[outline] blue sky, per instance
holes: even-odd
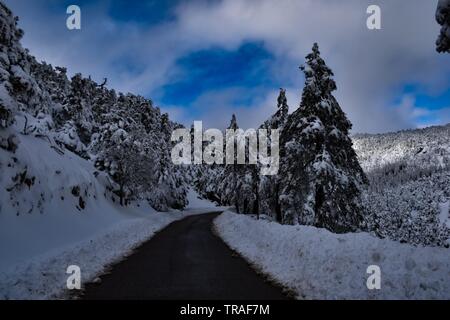
[[[255,1],[237,0],[171,0],[132,1],[118,0],[83,0],[77,1],[55,0],[5,0],[6,4],[20,17],[20,25],[25,31],[23,43],[37,58],[58,65],[67,66],[70,73],[80,72],[100,81],[106,76],[110,86],[118,90],[140,94],[151,99],[174,119],[188,125],[194,120],[203,120],[208,127],[222,128],[227,125],[232,113],[236,113],[241,127],[256,127],[275,111],[277,94],[280,87],[287,88],[289,104],[292,110],[298,107],[304,79],[298,68],[314,42],[319,43],[323,57],[335,73],[338,86],[336,97],[354,125],[354,132],[383,132],[450,122],[450,55],[437,54],[433,46],[440,28],[434,20],[435,4],[431,1],[412,0],[394,1],[347,0],[343,1],[315,0],[280,1],[266,0]],[[65,27],[66,9],[69,4],[78,4],[82,11],[82,31],[70,31]],[[370,31],[366,28],[366,9],[369,4],[379,4],[382,10],[382,30]]]
[[[253,42],[249,42],[243,44],[235,50],[228,50],[218,47],[208,49],[194,52],[182,57],[176,61],[175,67],[180,71],[180,75],[172,82],[168,83],[162,87],[163,94],[160,103],[181,105],[190,104],[204,92],[211,90],[217,90],[224,88],[238,86],[244,88],[250,88],[264,86],[269,90],[278,85],[270,76],[267,70],[274,61],[272,55],[265,49],[261,43]],[[248,99],[252,97],[241,97],[244,103],[252,103]]]

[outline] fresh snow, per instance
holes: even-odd
[[[298,299],[450,299],[450,249],[430,247],[417,247],[388,240],[376,238],[366,233],[334,234],[324,229],[306,226],[289,226],[267,221],[255,220],[248,216],[225,212],[214,221],[218,233],[230,247],[238,252],[251,263],[274,280],[293,291]],[[381,290],[367,290],[366,281],[370,275],[366,273],[369,265],[378,265],[381,269]]]
[[[53,234],[54,248],[48,246],[44,248],[36,245],[37,238],[28,239],[28,245],[36,251],[45,250],[42,254],[25,260],[21,263],[0,270],[0,299],[47,299],[68,297],[69,292],[66,288],[67,275],[66,271],[68,266],[73,265],[79,266],[81,270],[82,283],[93,281],[101,274],[107,272],[109,265],[119,261],[131,253],[133,249],[149,239],[158,231],[175,221],[191,215],[205,213],[219,210],[210,203],[197,202],[200,206],[184,211],[174,211],[167,213],[156,212],[150,208],[137,208],[105,207],[112,216],[123,216],[109,227],[90,221],[97,228],[86,238],[79,225],[72,225],[70,240],[74,241],[77,233],[81,241],[70,243],[64,232],[58,232],[58,236]],[[2,246],[0,253],[1,259],[4,263],[6,257],[12,257],[14,254],[8,254],[8,246]],[[14,244],[14,239],[9,239],[9,249],[12,253],[16,250]],[[58,229],[57,225],[47,231],[47,236]],[[191,192],[189,197],[196,203],[196,194]],[[1,242],[5,244],[4,234],[1,232]],[[103,214],[100,210],[97,214]],[[59,245],[65,243],[64,247]],[[65,231],[68,230],[62,226]]]

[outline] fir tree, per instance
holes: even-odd
[[[277,221],[281,222],[281,209],[279,201],[280,185],[279,174],[274,176],[260,176],[258,179],[258,184],[257,189],[259,193],[258,196],[259,201],[258,201],[262,211],[273,216]],[[286,96],[286,90],[281,88],[277,101],[277,111],[259,128],[268,130],[275,129],[282,131],[288,117],[289,108]],[[268,140],[268,145],[272,144],[270,136]]]
[[[156,147],[158,151],[157,165],[155,175],[156,184],[152,193],[149,199],[152,207],[160,211],[167,211],[168,208],[183,209],[187,204],[186,194],[187,195],[183,170],[173,165],[171,157],[171,134],[174,128],[174,124],[170,122],[167,114],[163,114],[161,117],[161,123],[160,127],[161,133],[159,143]]]
[[[224,144],[230,143],[234,143],[234,153],[233,164],[225,164],[224,170],[223,170],[219,188],[221,196],[221,201],[223,205],[234,205],[237,211],[240,212],[240,208],[239,204],[240,194],[239,190],[240,184],[240,179],[238,170],[237,159],[237,142],[236,135],[225,138]],[[229,127],[226,129],[233,130],[238,130],[239,128],[237,122],[236,117],[233,113]]]
[[[363,216],[363,211],[359,202],[360,186],[368,181],[359,164],[349,136],[351,125],[345,114],[332,94],[336,87],[331,69],[327,67],[320,55],[318,44],[314,44],[312,51],[306,58],[306,65],[301,67],[306,79],[300,107],[289,118],[282,134],[281,167],[281,180],[280,184],[283,188],[280,198],[283,212],[283,222],[289,224],[300,224],[313,225],[326,228],[334,232],[348,232],[360,228]]]

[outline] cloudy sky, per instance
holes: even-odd
[[[203,120],[207,127],[223,128],[228,124],[232,113],[236,113],[239,125],[244,128],[256,127],[275,110],[279,87],[287,88],[289,105],[293,111],[299,104],[304,79],[299,69],[314,42],[318,42],[324,59],[334,72],[338,88],[336,97],[354,125],[354,132],[383,132],[450,122],[450,54],[436,54],[434,44],[440,29],[434,18],[437,0],[226,0],[147,0],[3,0],[20,18],[20,27],[25,30],[24,45],[39,59],[57,65],[68,67],[70,74],[80,72],[101,82],[107,76],[109,86],[121,91],[140,94],[151,99],[174,119],[188,125],[194,120]],[[82,30],[70,32],[66,27],[66,7],[71,4],[80,5],[82,12]],[[382,12],[382,30],[368,30],[366,26],[367,8],[371,4],[380,5]]]

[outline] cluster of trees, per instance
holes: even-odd
[[[389,185],[376,190],[372,189],[365,190],[362,197],[363,203],[367,209],[366,222],[367,230],[379,237],[419,245],[449,247],[450,229],[448,214],[448,202],[450,198],[450,171],[442,170],[430,174],[406,181],[395,186]]]
[[[248,214],[268,214],[275,220],[285,224],[302,224],[324,227],[334,232],[344,232],[362,229],[380,237],[418,245],[447,246],[450,233],[448,218],[448,203],[450,199],[449,181],[450,149],[450,125],[375,135],[356,135],[349,139],[350,124],[332,94],[336,87],[332,73],[320,56],[318,46],[314,44],[313,51],[306,59],[306,64],[302,67],[306,80],[300,107],[289,115],[285,90],[280,91],[277,111],[260,128],[273,129],[277,128],[281,130],[280,149],[280,168],[277,175],[260,176],[258,171],[261,165],[206,165],[193,168],[195,186],[203,196],[223,205],[234,206],[238,212]],[[239,128],[234,115],[229,128]]]
[[[6,6],[0,3],[0,147],[13,150],[14,138],[17,134],[33,135],[43,137],[62,150],[67,149],[79,156],[95,163],[97,169],[108,173],[111,191],[118,197],[121,204],[125,205],[130,201],[138,199],[146,199],[155,209],[163,211],[172,208],[180,209],[186,207],[187,182],[184,168],[174,166],[171,160],[170,153],[172,148],[171,132],[180,125],[169,120],[168,115],[160,112],[159,108],[154,107],[151,101],[139,96],[129,94],[125,95],[108,89],[106,79],[100,84],[78,73],[69,79],[65,68],[55,68],[44,62],[40,63],[21,46],[20,42],[23,32],[17,28],[17,20]],[[24,120],[23,129],[19,132],[11,126],[16,119]]]
[[[360,229],[363,225],[363,209],[360,204],[359,196],[363,185],[367,183],[366,176],[360,166],[349,135],[351,124],[332,94],[336,87],[331,70],[321,58],[318,45],[314,44],[312,51],[306,58],[306,64],[302,67],[306,80],[300,107],[289,115],[285,91],[282,89],[278,98],[278,110],[259,128],[280,130],[280,166],[278,174],[270,176],[259,176],[259,167],[265,164],[260,162],[255,165],[226,165],[204,166],[195,169],[195,186],[202,195],[223,205],[233,205],[238,212],[258,215],[260,211],[268,214],[281,223],[312,225],[326,228],[334,232],[346,232]],[[229,129],[238,129],[238,124],[234,114]]]

